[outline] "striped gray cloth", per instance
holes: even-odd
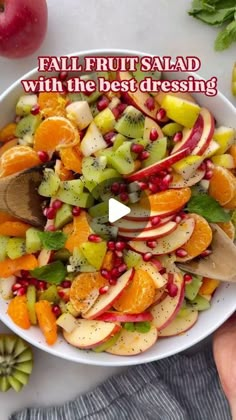
[[[229,407],[220,385],[212,354],[212,350],[209,346],[202,351],[192,356],[178,355],[160,361],[134,367],[123,373],[111,378],[90,392],[79,397],[75,400],[58,407],[42,408],[29,408],[19,413],[13,414],[9,420],[125,420],[231,420]]]

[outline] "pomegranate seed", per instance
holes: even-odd
[[[12,287],[12,291],[15,292],[21,288],[23,286],[19,283],[15,283]]]
[[[58,76],[58,79],[62,81],[65,81],[68,77],[68,72],[64,71],[61,71]]]
[[[158,272],[162,275],[166,273],[166,268],[164,267]]]
[[[21,276],[24,277],[24,278],[29,276],[29,271],[27,270],[21,270]]]
[[[174,274],[172,273],[168,273],[168,282],[169,284],[173,283],[174,279]]]
[[[25,279],[20,279],[18,280],[21,285],[25,287],[28,287],[30,282],[29,280]]]
[[[162,219],[158,216],[156,216],[151,219],[151,224],[152,226],[156,226],[160,224],[161,220]]]
[[[117,109],[120,115],[122,114],[127,107],[129,105],[122,103],[121,103],[117,105]]]
[[[61,208],[63,204],[63,202],[61,200],[57,199],[52,203],[52,208],[53,208],[57,210]]]
[[[203,258],[208,256],[213,252],[211,250],[207,249],[206,250],[202,252],[201,257],[203,257]]]
[[[199,167],[200,170],[206,171],[207,167],[206,169],[206,163],[204,162],[203,161]]]
[[[143,145],[134,143],[133,145],[132,143],[131,150],[131,151],[138,154],[142,152],[144,150],[144,146]]]
[[[181,219],[185,219],[189,216],[185,213],[183,212],[180,212],[179,215],[181,218]]]
[[[154,194],[158,192],[159,190],[159,186],[155,184],[151,183],[149,183],[148,186],[148,188],[151,192],[152,193]]]
[[[176,143],[181,141],[183,137],[183,133],[180,131],[176,133],[173,137],[173,141]]]
[[[49,156],[47,152],[45,151],[38,151],[38,156],[42,163],[45,163],[49,161]]]
[[[154,264],[155,266],[159,272],[163,269],[162,265],[160,261],[156,259],[153,259],[152,262],[153,266]]]
[[[101,111],[107,108],[109,104],[109,100],[106,96],[102,96],[102,98],[98,100],[97,105],[98,112],[99,111]]]
[[[154,110],[155,108],[155,103],[154,98],[150,97],[146,100],[145,105],[148,109],[150,111]]]
[[[109,285],[108,287],[107,285],[102,287],[99,289],[99,294],[102,295],[107,293],[109,289]]]
[[[115,250],[115,253],[116,257],[121,258],[123,257],[123,255],[122,251]]]
[[[111,186],[111,192],[115,194],[120,192],[120,184],[118,182],[114,182]]]
[[[153,175],[148,179],[150,179],[150,183],[152,183],[158,185],[160,184],[160,180],[158,176],[157,175]]]
[[[150,131],[149,137],[150,141],[155,141],[157,140],[159,136],[156,128],[152,128]]]
[[[182,220],[181,216],[179,215],[177,215],[174,220],[176,223],[180,223]]]
[[[117,242],[115,245],[115,249],[119,251],[121,251],[125,249],[126,247],[126,243],[121,241]]]
[[[53,224],[48,226],[44,229],[47,231],[51,231],[52,232],[56,231],[56,228]]]
[[[117,284],[117,279],[111,278],[109,280],[109,284],[114,286],[115,285]]]
[[[111,277],[114,278],[115,276],[115,278],[119,277],[120,273],[118,269],[119,268],[113,268],[111,271]]]
[[[102,242],[102,238],[98,235],[94,234],[90,234],[88,238],[89,241],[95,243],[97,243]]]
[[[176,255],[177,256],[181,258],[183,258],[187,256],[187,251],[181,248],[177,249],[175,253]]]
[[[129,200],[129,196],[126,192],[122,192],[119,196],[121,200],[121,201],[125,202]]]
[[[101,275],[106,279],[108,280],[112,277],[111,276],[110,272],[106,269],[102,269],[101,271]]]
[[[37,289],[38,284],[38,280],[34,278],[30,278],[29,281],[30,285],[32,285],[36,287]]]
[[[55,218],[56,214],[56,209],[52,207],[49,207],[47,210],[46,215],[47,219],[51,220]]]
[[[167,289],[169,296],[173,298],[174,296],[175,298],[178,292],[178,288],[177,285],[173,283],[169,283],[168,285],[167,283]]]
[[[15,292],[17,296],[22,296],[26,294],[26,288],[24,287],[19,288],[16,292]]]
[[[40,106],[38,104],[34,105],[31,109],[31,111],[30,111],[32,115],[38,115],[40,111]]]
[[[59,306],[59,305],[54,304],[53,306],[52,304],[52,312],[56,315],[54,316],[58,317],[60,316],[62,312]]]
[[[139,155],[139,159],[142,161],[147,159],[150,155],[151,154],[147,151],[146,150],[142,151]]]
[[[60,286],[63,288],[70,288],[72,283],[70,280],[65,280],[61,282]]]
[[[105,141],[108,145],[112,145],[113,143],[114,138],[116,133],[113,131],[111,131],[109,132],[104,135],[104,139]]]
[[[80,215],[81,211],[80,207],[76,206],[74,206],[72,210],[72,215],[76,217]]]
[[[214,165],[212,161],[210,160],[212,159],[206,159],[205,162],[207,170],[212,170],[214,167]]]
[[[162,178],[163,178],[167,175],[167,171],[163,170],[161,171],[160,171],[158,175]]]
[[[150,252],[148,252],[144,254],[143,257],[142,257],[145,262],[146,262],[150,261],[152,257],[152,253]]]
[[[112,109],[112,112],[116,120],[119,118],[120,114],[119,109],[116,107]]]
[[[47,283],[43,281],[38,281],[37,285],[37,289],[40,290],[46,290],[47,286]]]
[[[192,280],[192,275],[186,273],[185,275],[184,273],[184,277],[182,278],[184,278],[184,282],[187,283],[191,282]]]
[[[59,296],[63,299],[64,299],[66,294],[65,294],[63,290],[59,290],[58,293]]]
[[[166,111],[162,108],[161,107],[157,113],[156,118],[159,122],[160,121],[163,120],[166,116]]]
[[[118,272],[121,273],[125,272],[127,269],[127,265],[124,263],[118,267]]]
[[[138,184],[141,190],[146,190],[148,188],[148,184],[144,182],[138,182]]]
[[[107,248],[110,250],[115,250],[116,246],[115,242],[113,241],[109,241],[107,244]]]
[[[207,170],[204,176],[205,181],[206,180],[210,180],[211,179],[213,175],[213,171],[211,170]]]
[[[114,267],[119,267],[122,263],[123,265],[124,260],[123,262],[123,258],[119,257],[117,257],[114,262]]]
[[[166,174],[162,180],[162,184],[167,186],[168,188],[169,186],[169,185],[173,179],[173,176],[169,174],[167,174],[167,176]]]
[[[118,192],[122,193],[127,191],[127,185],[123,183],[119,184],[120,186],[120,191]]]
[[[43,210],[43,214],[46,218],[47,216],[48,206],[47,208],[46,206]]]
[[[154,249],[156,247],[157,243],[156,241],[147,241],[146,243],[149,248]]]

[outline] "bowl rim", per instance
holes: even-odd
[[[191,343],[179,344],[176,352],[172,348],[159,357],[158,354],[150,355],[146,352],[142,353],[142,361],[138,360],[135,356],[128,356],[121,358],[114,357],[114,361],[110,361],[91,359],[87,361],[80,357],[80,353],[78,352],[77,357],[69,354],[64,354],[59,350],[52,346],[39,342],[28,336],[27,332],[16,325],[9,319],[5,315],[4,320],[0,310],[0,320],[15,333],[34,346],[48,353],[58,357],[64,359],[78,363],[91,365],[108,367],[121,366],[127,366],[148,363],[169,357],[191,348],[209,336],[218,328],[233,314],[236,309],[236,299],[235,302],[235,306],[232,310],[232,305],[230,310],[226,308],[224,315],[216,324],[191,339]],[[143,56],[147,55],[152,57],[156,54],[129,49],[112,48],[106,49],[100,48],[102,49],[93,49],[77,51],[73,53],[62,55],[69,57],[73,56],[98,55],[132,55]],[[37,66],[13,82],[0,96],[0,103],[21,84],[21,79],[28,79],[32,76],[39,74]],[[236,109],[228,98],[227,98],[218,90],[217,96],[227,105],[236,116]],[[197,79],[205,80],[199,73],[183,72],[183,74],[193,76]]]

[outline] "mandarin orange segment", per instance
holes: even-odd
[[[0,235],[3,235],[17,237],[25,237],[26,232],[31,226],[23,222],[19,221],[6,221],[0,224]]]
[[[9,213],[2,211],[0,211],[0,224],[3,224],[1,223],[12,221],[10,222],[14,221],[18,221],[18,219],[13,216],[12,217]]]
[[[231,146],[229,150],[229,152],[233,158],[235,166],[236,168],[236,144],[235,144]]]
[[[42,122],[37,129],[35,133],[34,140],[34,149],[37,151],[45,151],[49,153],[53,153],[54,151],[64,147],[72,147],[77,145],[80,141],[79,133],[75,127],[70,121],[65,118],[61,117],[50,117]]]
[[[0,142],[4,142],[3,143],[7,142],[13,138],[15,137],[16,123],[9,123],[0,130]]]
[[[17,146],[18,142],[18,139],[14,138],[14,139],[7,141],[0,149],[0,157],[8,150],[16,146]]]
[[[26,271],[32,270],[38,267],[38,262],[35,256],[30,254],[29,255],[25,255],[19,258],[13,260],[9,258],[5,259],[4,261],[0,261],[0,272],[1,277],[6,278],[16,273],[17,271],[22,270],[28,270]]]
[[[78,275],[74,280],[71,287],[70,292],[70,301],[76,311],[80,313],[84,313],[88,311],[98,297],[99,295],[99,288],[107,284],[107,280],[98,272],[92,273],[83,273]]]
[[[235,228],[232,222],[230,221],[228,222],[221,222],[217,223],[219,227],[223,230],[232,241],[235,239]]]
[[[18,145],[18,146],[13,147],[3,153],[0,159],[0,177],[4,177],[18,172],[41,164],[41,162],[37,154],[31,147]]]
[[[224,205],[224,208],[230,210],[235,210],[236,208],[236,191],[235,194],[232,199],[233,200],[231,200]]]
[[[114,302],[113,307],[118,311],[126,313],[140,313],[146,310],[154,301],[156,289],[153,281],[150,275],[146,272],[138,268],[135,273],[132,281],[122,293],[122,295]]]
[[[209,188],[209,195],[213,197],[216,200],[223,206],[230,202],[233,198],[235,194],[236,188],[236,182],[235,178],[231,172],[227,169],[219,166],[215,166],[213,170],[213,175],[210,181]]]
[[[26,296],[24,295],[22,296],[17,296],[11,300],[8,306],[7,312],[10,317],[15,324],[24,329],[29,329],[31,325],[29,317],[29,313],[28,313]]]
[[[61,160],[64,166],[67,170],[71,170],[77,173],[81,174],[82,172],[82,160],[83,156],[78,147],[74,146],[76,147],[70,147],[64,148],[60,150],[60,154]]]
[[[213,279],[206,277],[205,276],[202,280],[202,284],[200,288],[199,293],[201,295],[212,295],[212,294],[220,284],[220,281],[218,280]]]
[[[39,92],[38,103],[42,116],[48,118],[48,117],[57,116],[65,116],[66,114],[65,108],[66,104],[66,100],[58,93],[54,92],[41,92],[40,94]]]
[[[208,223],[202,216],[195,214],[189,214],[189,217],[193,218],[195,220],[195,224],[193,232],[190,238],[181,248],[187,251],[188,255],[185,259],[185,260],[194,258],[198,256],[205,250],[206,250],[211,243],[212,239],[212,232],[211,228]]]
[[[179,209],[185,205],[189,200],[191,196],[191,188],[183,188],[181,189],[172,189],[168,190],[158,193],[150,195],[148,197],[149,204],[147,203],[147,199],[146,197],[140,200],[141,206],[147,207],[150,205],[151,210],[156,211],[174,211]]]
[[[73,218],[73,230],[71,234],[67,240],[65,246],[72,254],[74,249],[75,248],[81,247],[80,246],[80,245],[88,240],[88,236],[90,235],[91,231],[88,221],[88,217],[85,211],[81,211],[80,215]]]
[[[45,338],[48,345],[53,345],[57,340],[57,330],[56,317],[52,310],[51,304],[47,301],[46,300],[42,300],[35,303],[35,307],[36,315],[38,320],[39,326]]]
[[[65,168],[62,164],[58,174],[61,181],[73,180],[74,178],[73,172]]]
[[[114,266],[114,254],[113,252],[109,250],[106,254],[103,261],[102,268],[108,270],[108,271],[112,270],[112,269]]]

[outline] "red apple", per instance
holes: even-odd
[[[145,221],[140,221],[138,218],[136,221],[128,220],[124,218],[123,217],[112,225],[116,226],[119,230],[119,232],[141,232],[151,230],[153,230],[154,226],[152,224],[149,220],[145,226]],[[174,217],[174,214],[173,216],[169,216],[161,219],[159,225],[158,223],[158,227],[162,226],[171,221]]]
[[[185,317],[177,316],[169,325],[160,331],[159,332],[159,337],[169,337],[178,335],[182,334],[190,329],[194,326],[197,321],[198,317],[198,311],[191,310]]]
[[[169,168],[175,163],[182,159],[190,154],[191,150],[188,148],[184,148],[186,149],[181,149],[180,151],[165,158],[153,164],[152,165],[142,169],[126,177],[129,182],[138,181],[142,181],[144,177],[145,178],[149,177],[161,171],[165,170]]]
[[[106,352],[114,355],[123,356],[129,356],[138,354],[142,353],[146,351],[150,348],[156,343],[158,336],[158,331],[153,325],[148,333],[141,333],[137,331],[132,332],[122,329],[119,337],[117,341],[113,346],[108,348]]]
[[[156,265],[158,261],[153,260],[153,261],[139,263],[138,268],[139,269],[146,272],[152,279],[156,289],[160,290],[162,288],[166,286],[167,280],[162,274],[160,274]],[[157,298],[157,296],[154,297]]]
[[[154,226],[152,230],[150,230],[139,232],[123,232],[119,230],[119,236],[128,240],[139,241],[146,241],[153,240],[164,237],[174,231],[177,227],[177,223],[172,221],[171,221],[167,223],[159,227],[159,226],[155,228]]]
[[[46,34],[48,17],[46,0],[0,0],[0,55],[10,58],[19,58],[27,56],[34,53],[40,46]]]
[[[177,142],[173,149],[172,150],[171,154],[174,154],[187,147],[192,151],[197,145],[201,138],[203,131],[204,124],[202,115],[200,113],[194,125],[191,129],[187,128],[184,128],[183,133],[183,137],[181,141]]]
[[[197,169],[192,176],[188,179],[184,179],[181,175],[177,174],[177,173],[173,175],[173,179],[169,186],[169,188],[175,188],[173,189],[179,188],[183,188],[190,187],[196,184],[202,180],[205,174],[205,171],[200,169]]]
[[[214,133],[215,129],[215,123],[214,118],[210,112],[206,108],[202,108],[200,114],[202,116],[203,120],[203,131],[201,137],[201,138],[196,146],[192,151],[192,155],[203,155],[204,153],[207,149],[213,138]]]
[[[145,312],[138,314],[127,314],[120,312],[113,311],[109,311],[104,313],[97,318],[97,320],[99,320],[107,322],[119,322],[123,323],[128,322],[139,322],[152,321],[153,317],[150,312]]]
[[[140,205],[135,204],[129,206],[130,210],[131,210],[129,214],[125,216],[124,215],[124,219],[129,221],[129,220],[137,222],[142,222],[144,221],[151,222],[152,219],[157,216],[161,218],[165,218],[169,216],[172,216],[176,214],[176,212],[180,211],[182,208],[177,209],[174,211],[166,211],[168,210],[160,211],[156,211],[141,207]]]

